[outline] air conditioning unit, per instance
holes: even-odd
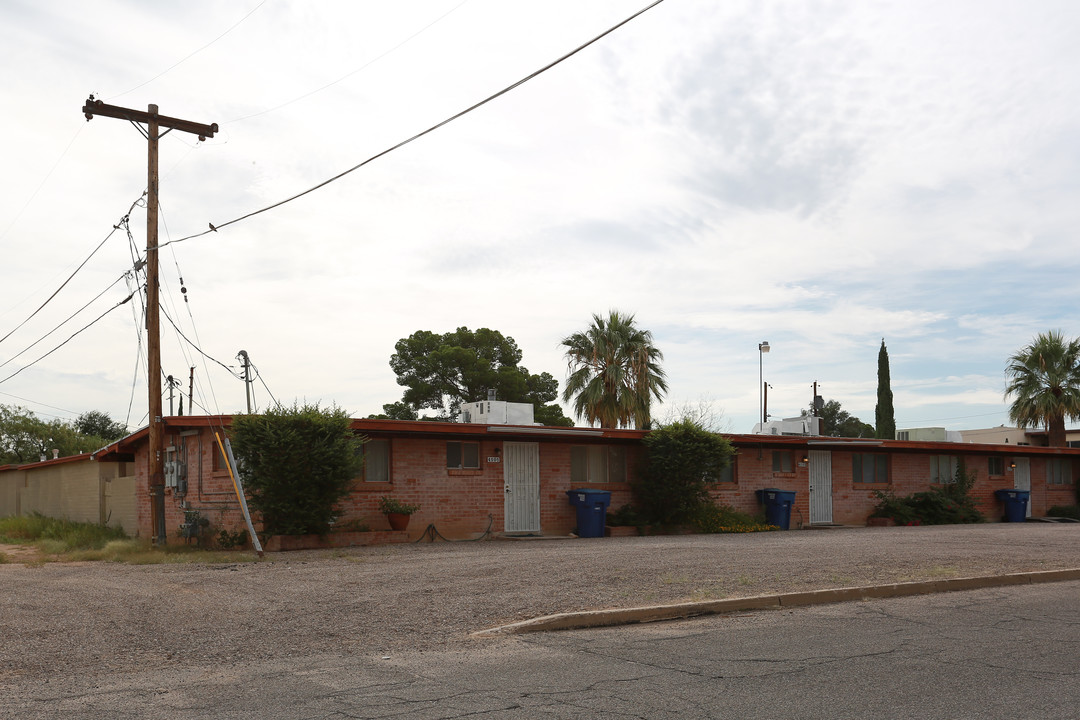
[[[533,404],[527,403],[517,403],[502,401],[481,401],[473,403],[462,403],[460,406],[462,422],[477,424],[492,424],[535,425]]]

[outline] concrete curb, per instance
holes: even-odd
[[[642,607],[553,614],[474,632],[472,637],[485,637],[642,623],[751,610],[775,609],[936,593],[1029,584],[1080,580],[1080,569],[1070,569],[912,582],[873,586],[829,589],[718,600]]]

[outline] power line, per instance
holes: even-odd
[[[372,156],[356,165],[314,186],[283,200],[220,224],[209,223],[209,230],[166,242],[157,247],[162,247],[200,237],[289,203],[328,185],[380,158],[413,142],[449,124],[532,80],[602,39],[664,1],[656,0],[652,3],[581,45],[548,64],[499,91],[434,125]]]
[[[467,3],[470,0],[463,0],[459,4],[429,23],[386,51],[353,70],[331,82],[276,106],[248,115],[228,121],[223,124],[228,124],[240,122],[279,110],[309,97],[340,83],[377,62],[400,48],[441,21]]]
[[[0,363],[0,368],[5,366],[31,349],[46,339],[85,310],[88,307],[100,298],[128,275],[128,271],[121,275],[93,298],[76,311],[37,340],[19,352]]]
[[[136,275],[137,271],[125,275],[127,287],[130,292],[138,295],[139,301],[139,305],[132,304],[132,308],[134,327],[136,329],[138,354],[142,354],[143,350],[142,341],[142,332],[138,329],[145,325],[145,318],[146,312],[145,303],[142,292],[143,286],[139,283]]]
[[[0,339],[1,344],[22,327],[34,317],[59,294],[59,293],[89,261],[113,235],[121,226],[126,224],[131,212],[142,200],[141,195],[129,208],[127,212],[106,236],[60,286],[32,313],[18,325]]]
[[[9,393],[0,391],[0,395],[2,395],[36,405],[38,405],[63,412],[73,415],[78,415],[77,411],[67,409],[54,406],[44,403]],[[41,413],[46,415],[49,413]],[[56,418],[60,416],[52,416]]]
[[[243,379],[231,367],[211,356],[204,351],[184,334],[176,324],[163,306],[161,310],[163,314],[175,330],[189,345],[206,358],[216,363],[225,369],[231,374],[238,379]]]
[[[257,379],[259,379],[263,386],[267,391],[275,405],[280,404],[265,382],[261,375],[261,371],[252,363],[251,364],[249,359],[249,363],[256,372]]]
[[[220,40],[245,21],[265,4],[266,0],[264,0],[243,17],[218,36],[208,43],[194,51],[148,80],[130,89],[116,95],[110,96],[109,100],[124,96],[158,79],[189,59],[199,53],[206,49]]]
[[[141,333],[138,333],[140,341],[137,347],[135,366],[133,377],[131,394],[129,398],[129,404],[124,424],[130,426],[130,420],[137,383],[140,366],[140,360],[142,360],[142,356]]]
[[[211,409],[207,407],[202,403],[197,401],[193,398],[189,398],[189,402],[193,405],[196,406],[206,414],[208,415],[213,414],[220,415],[220,413],[218,412],[211,413]],[[224,425],[219,422],[218,428],[225,431]]]
[[[193,334],[197,344],[192,344],[197,350],[201,342],[196,323],[183,276],[183,272],[179,265],[179,262],[174,247],[171,251],[180,285],[180,291],[184,301],[184,305],[187,311]],[[201,359],[207,384],[209,391],[209,397],[213,404],[217,407],[217,401],[213,383],[206,360],[207,357],[204,353]],[[197,365],[192,360],[186,347],[182,341],[179,345],[181,351],[189,368]],[[200,377],[198,384],[200,399],[205,402],[206,400],[202,377]],[[170,235],[167,222],[163,219],[166,234]],[[166,293],[165,299],[170,301],[170,296]],[[184,336],[178,329],[178,334],[182,337]],[[193,397],[188,399],[193,402]],[[188,340],[185,336],[183,340]],[[199,407],[204,407],[201,403]],[[161,210],[160,204],[158,209]],[[166,287],[168,283],[166,279]]]
[[[19,374],[24,370],[35,365],[49,356],[64,346],[81,333],[98,322],[114,310],[124,304],[131,300],[134,293],[131,293],[123,300],[114,305],[85,326],[75,332],[59,345],[27,365],[24,366],[10,375],[0,380],[1,384],[11,379]]]

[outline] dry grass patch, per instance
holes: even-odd
[[[34,514],[29,516],[0,518],[0,542],[11,543],[3,546],[3,552],[8,563],[18,562],[28,566],[39,566],[47,562],[78,562],[95,561],[134,564],[157,564],[200,563],[211,564],[253,562],[259,560],[253,553],[236,551],[214,551],[188,546],[154,546],[147,540],[128,538],[121,530],[90,523],[79,523]]]

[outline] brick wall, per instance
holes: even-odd
[[[355,489],[340,505],[339,523],[354,521],[367,524],[372,530],[389,530],[386,518],[378,509],[378,500],[385,495],[421,507],[412,517],[408,529],[410,539],[418,538],[431,523],[447,539],[475,538],[489,528],[494,534],[505,531],[503,440],[481,440],[479,470],[454,470],[446,468],[446,439],[433,438],[393,438],[390,442],[390,482],[357,482]],[[166,434],[165,445],[179,448],[179,456],[187,462],[188,493],[182,498],[166,487],[166,530],[169,542],[179,542],[179,526],[184,520],[183,500],[211,521],[214,536],[223,528],[234,532],[245,526],[227,469],[215,470],[215,442],[210,429],[203,429],[193,436]],[[565,492],[575,487],[570,478],[570,443],[539,441],[540,505],[541,533],[548,535],[568,534],[577,526],[576,511]],[[147,477],[147,452],[145,444],[136,455],[135,503],[139,535],[152,538],[149,487]],[[589,487],[611,491],[613,509],[630,501],[629,483],[601,483]],[[627,446],[628,476],[637,471],[640,460],[639,448]]]
[[[878,502],[875,491],[890,491],[899,497],[931,489],[931,454],[911,453],[891,453],[889,460],[889,483],[871,484],[853,481],[853,452],[832,451],[832,501],[833,523],[863,526]],[[718,483],[711,492],[717,501],[753,515],[762,512],[754,491],[766,487],[797,491],[791,518],[792,530],[809,523],[809,465],[800,461],[805,455],[795,452],[794,473],[773,472],[772,451],[767,449],[742,448],[736,457],[735,483]],[[977,473],[972,495],[988,521],[1000,521],[1003,514],[1003,506],[993,492],[1014,487],[1013,471],[1006,458],[1003,475],[989,475],[989,455],[964,455],[966,471]],[[1044,515],[1051,506],[1076,504],[1076,484],[1052,485],[1046,481],[1046,458],[1032,457],[1030,461],[1031,491],[1030,501],[1033,515]],[[1074,471],[1080,473],[1080,461],[1073,459]]]
[[[165,529],[169,543],[184,542],[179,535],[179,529],[185,518],[185,511],[181,503],[186,502],[191,509],[200,511],[202,517],[210,521],[209,533],[215,536],[223,529],[235,532],[246,527],[227,468],[215,469],[215,442],[212,430],[204,428],[191,435],[166,432],[164,446],[177,448],[177,458],[186,463],[187,493],[181,496],[171,488],[165,488]],[[148,474],[148,446],[144,443],[135,454],[135,512],[139,536],[151,538],[153,534]]]
[[[340,522],[356,520],[375,530],[388,530],[387,520],[378,510],[378,500],[385,495],[420,506],[407,529],[411,539],[418,538],[431,523],[448,539],[474,538],[489,528],[496,534],[505,531],[504,439],[480,438],[480,468],[475,470],[446,469],[446,439],[393,437],[390,441],[390,482],[360,482],[341,506]],[[805,449],[791,449],[791,471],[773,471],[773,450],[742,446],[737,456],[733,483],[716,483],[711,494],[720,502],[754,515],[763,512],[754,491],[772,487],[796,492],[791,519],[792,530],[809,525],[809,465]],[[891,491],[899,497],[930,488],[930,454],[890,452],[888,466],[889,483],[869,484],[853,481],[853,452],[831,451],[833,523],[862,526],[877,503],[874,490]],[[244,527],[228,471],[215,468],[215,448],[212,431],[204,428],[192,435],[166,434],[166,445],[176,446],[187,463],[188,493],[184,499],[212,522],[214,535],[222,528],[234,531]],[[538,441],[541,533],[551,535],[567,534],[577,526],[576,509],[569,502],[565,492],[579,486],[571,482],[571,448],[577,441]],[[1013,473],[1006,458],[1004,474],[989,476],[989,455],[964,455],[967,469],[978,474],[973,495],[989,521],[1000,520],[1003,510],[993,491],[1014,486]],[[1075,485],[1048,485],[1045,458],[1033,456],[1030,461],[1032,511],[1042,516],[1050,506],[1076,504]],[[140,535],[151,536],[146,449],[143,445],[136,458],[136,507]],[[166,490],[166,529],[172,543],[184,518],[179,497]],[[628,482],[591,484],[592,488],[611,491],[613,510],[632,500]],[[642,462],[642,447],[626,444],[628,477],[633,477]],[[1080,459],[1073,458],[1074,470],[1080,474]]]
[[[355,518],[367,523],[375,530],[387,527],[385,518],[377,511],[378,499],[387,494],[408,503],[420,505],[420,509],[412,518],[408,530],[412,537],[418,536],[432,523],[444,537],[455,539],[475,537],[488,528],[497,533],[505,531],[504,444],[502,440],[484,440],[480,442],[480,470],[447,470],[446,465],[446,441],[441,439],[414,439],[394,438],[391,442],[391,483],[360,483],[344,505],[346,518]],[[541,533],[549,535],[567,534],[577,526],[576,512],[565,493],[574,487],[570,473],[570,443],[539,442],[540,511]],[[629,502],[629,483],[604,483],[589,486],[612,492],[612,508]],[[637,448],[629,448],[628,473],[636,472],[638,461]],[[499,462],[488,462],[497,457]]]
[[[740,448],[735,459],[734,483],[716,483],[711,494],[720,503],[752,515],[764,515],[764,508],[758,501],[756,493],[758,489],[772,488],[796,492],[791,514],[790,529],[797,529],[809,523],[808,465],[800,461],[805,455],[797,451],[792,451],[792,472],[773,471],[773,451],[769,449]]]

